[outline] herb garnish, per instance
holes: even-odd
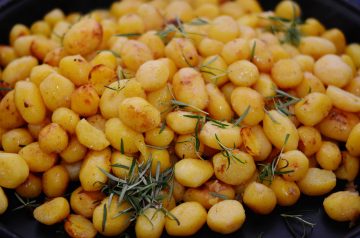
[[[236,157],[233,153],[233,150],[234,152],[235,148],[229,148],[227,147],[223,144],[222,143],[218,137],[216,133],[215,136],[215,137],[218,144],[221,149],[221,154],[225,157],[227,158],[228,162],[228,167],[226,168],[229,168],[231,160],[232,159],[233,159],[243,164],[247,162],[245,162]]]
[[[289,110],[289,108],[290,106],[295,104],[301,100],[301,99],[291,95],[279,89],[275,89],[277,95],[269,97],[265,98],[268,100],[272,100],[273,104],[272,102],[273,109],[275,109],[282,114],[286,116],[293,116],[293,115]]]
[[[36,200],[31,200],[28,198],[27,197],[26,201],[18,194],[15,192],[14,194],[15,196],[22,205],[19,206],[13,209],[12,211],[21,210],[19,209],[28,208],[33,209],[37,207],[38,206],[40,205],[36,203]]]
[[[308,221],[303,218],[303,215],[296,215],[284,214],[280,214],[281,218],[282,216],[284,220],[287,227],[294,238],[300,237],[303,238],[307,237],[309,235],[316,224]],[[291,220],[296,223],[301,224],[302,229],[302,233],[297,232],[294,226],[296,224],[290,222]],[[306,228],[310,228],[310,231]]]

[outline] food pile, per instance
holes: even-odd
[[[0,214],[6,211],[9,202],[2,188],[13,189],[17,198],[26,206],[32,206],[34,218],[41,223],[48,225],[64,222],[64,229],[70,237],[93,237],[98,233],[108,237],[123,234],[132,223],[137,237],[160,237],[164,231],[171,236],[192,236],[205,224],[216,233],[228,234],[240,229],[246,218],[244,207],[262,215],[271,213],[276,206],[293,206],[302,194],[309,196],[326,196],[323,205],[328,216],[337,221],[355,221],[360,213],[360,198],[353,183],[359,173],[360,138],[360,44],[348,44],[341,29],[326,29],[322,23],[312,17],[301,21],[301,10],[297,2],[281,1],[273,11],[264,11],[256,0],[221,1],[217,0],[123,0],[112,4],[108,10],[95,10],[87,14],[73,13],[66,15],[59,9],[54,9],[28,27],[19,23],[11,29],[8,46],[0,46],[1,85],[0,122]],[[348,190],[331,193],[339,180],[348,181]],[[79,187],[73,191],[68,190],[71,181],[78,181]],[[314,225],[298,216],[294,216],[306,225]],[[35,206],[35,200],[44,202]],[[42,193],[46,199],[38,198]]]

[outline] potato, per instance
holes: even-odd
[[[271,70],[271,75],[274,81],[278,87],[288,89],[286,88],[291,88],[295,87],[299,85],[303,79],[303,73],[301,68],[299,64],[293,59],[282,59],[277,62],[274,65]]]
[[[262,73],[263,74],[260,74],[259,78],[253,86],[253,88],[265,98],[268,97],[272,97],[276,95],[276,91],[275,91],[277,88],[276,84],[273,82],[270,76],[270,75]]]
[[[21,81],[15,84],[15,101],[16,107],[25,121],[31,124],[37,124],[41,122],[45,119],[46,114],[46,110],[45,105],[39,91],[38,87],[34,83],[26,81]]]
[[[86,156],[82,164],[80,171],[79,178],[82,186],[85,191],[99,191],[104,183],[106,183],[108,179],[106,175],[102,170],[109,173],[111,169],[110,162],[111,152],[109,148],[99,151],[89,151]]]
[[[175,135],[173,129],[172,131],[169,127],[165,126],[165,128],[160,128],[158,127],[146,132],[145,135],[145,142],[150,145],[162,147],[167,146],[173,141]]]
[[[136,14],[125,14],[118,19],[118,30],[119,34],[129,34],[134,33],[141,34],[145,32],[145,26],[144,22],[142,18]]]
[[[136,80],[141,84],[142,88],[146,91],[154,91],[164,87],[169,78],[169,70],[165,62],[160,60],[150,60],[152,61],[148,61],[141,65],[136,73]]]
[[[47,225],[53,225],[60,222],[66,218],[70,213],[70,207],[68,202],[65,198],[61,197],[58,197],[44,203],[36,208],[35,209],[33,213],[35,219],[41,223]]]
[[[302,126],[298,128],[299,140],[299,144],[298,149],[304,153],[308,157],[316,153],[320,149],[322,142],[321,134],[320,133],[316,128],[312,127],[304,126]]]
[[[300,190],[295,182],[285,180],[279,176],[275,176],[270,185],[271,190],[272,189],[276,196],[277,203],[281,206],[289,206],[293,205],[297,202],[300,197]]]
[[[194,14],[193,10],[191,6],[188,2],[180,1],[174,1],[167,5],[167,6],[165,9],[165,19],[167,20],[171,20],[175,18],[175,17],[179,17],[180,20],[186,22],[186,21],[190,21],[194,16]]]
[[[128,156],[119,152],[116,151],[112,153],[111,158],[112,173],[117,177],[122,179],[126,179],[128,177],[131,166],[135,158]],[[137,168],[135,167],[134,173],[137,173]],[[121,166],[127,166],[127,168],[119,167]]]
[[[319,164],[323,169],[330,170],[336,170],[339,166],[341,162],[341,153],[339,147],[335,143],[328,141],[323,141],[321,146],[319,150],[316,154],[316,159]]]
[[[275,110],[270,110],[265,116],[263,122],[263,127],[265,134],[270,141],[275,147],[279,149],[283,148],[285,152],[286,151],[293,150],[297,148],[299,139],[299,136],[295,126],[290,119]],[[288,134],[288,141],[284,142]]]
[[[158,32],[154,31],[149,31],[144,34],[141,35],[138,39],[139,42],[141,42],[147,46],[151,51],[153,55],[154,59],[158,59],[164,57],[165,53],[165,45],[164,43],[159,36],[159,35],[155,34]],[[148,5],[146,4],[145,4],[143,5]]]
[[[50,11],[44,16],[44,19],[49,25],[53,26],[58,22],[62,20],[64,20],[64,14],[62,10],[58,8],[55,8]]]
[[[249,127],[245,127],[241,128],[241,136],[245,150],[245,151],[253,157],[255,161],[262,161],[266,159],[270,154],[272,149],[272,146],[269,140],[266,136],[261,126],[257,125],[258,126]]]
[[[295,89],[296,94],[300,97],[302,98],[309,94],[314,92],[325,93],[325,87],[321,80],[311,73],[309,72],[304,72],[304,76],[302,81]]]
[[[48,197],[56,197],[63,196],[67,188],[68,184],[70,180],[69,175],[67,171],[64,166],[58,165],[57,165],[48,170],[43,174],[42,181],[42,185],[44,194]]]
[[[272,54],[265,43],[258,39],[253,39],[249,42],[249,46],[252,50],[252,46],[253,48],[256,41],[256,46],[254,52],[254,56],[252,60],[252,61],[258,68],[260,72],[265,73],[269,73],[271,70],[274,63],[274,59]],[[249,32],[250,30],[250,35],[252,30],[253,29],[248,29]],[[256,36],[250,36],[250,38],[254,38]]]
[[[291,172],[282,174],[282,176],[285,180],[290,181],[298,181],[302,179],[306,174],[308,170],[309,166],[309,160],[303,153],[298,150],[291,150],[293,151],[288,151],[280,155],[280,158],[278,164],[278,168],[280,172],[293,171]]]
[[[343,152],[341,153],[342,159],[342,161],[340,165],[336,171],[335,172],[337,178],[349,181],[354,181],[358,174],[359,173],[360,163],[358,159],[347,152]]]
[[[349,112],[360,112],[360,97],[355,95],[340,88],[330,85],[329,85],[326,91],[326,95],[330,98],[333,103],[334,106],[344,111]]]
[[[250,179],[255,172],[256,168],[253,158],[248,154],[244,152],[238,150],[234,150],[230,153],[236,158],[230,157],[231,158],[226,157],[223,153],[219,153],[213,156],[212,160],[215,174],[216,178],[220,180],[225,183],[232,185],[239,185]]]
[[[67,163],[62,160],[61,163],[62,167],[63,165],[67,171],[69,175],[70,181],[79,181],[79,175],[82,163],[82,161],[80,161],[73,163]]]
[[[300,54],[296,56],[295,55],[294,59],[300,66],[303,72],[312,72],[313,70],[314,65],[315,61],[312,57],[307,55]]]
[[[12,129],[17,128],[25,124],[25,122],[22,116],[18,110],[16,106],[15,97],[15,91],[11,90],[1,99],[0,104],[0,115],[1,113],[0,122],[0,127],[6,129]]]
[[[130,97],[132,98],[127,98],[122,101],[119,107],[119,116],[122,122],[129,127],[134,130],[140,132],[145,132],[151,130],[155,128],[160,124],[161,120],[160,116],[160,112],[153,106],[144,99],[139,97]]]
[[[194,234],[206,223],[207,213],[205,209],[197,202],[186,202],[179,205],[170,211],[177,219],[179,223],[171,217],[166,217],[166,221],[165,226],[167,233],[171,236],[189,236]]]
[[[25,57],[18,58],[9,63],[4,69],[3,73],[2,74],[2,80],[7,83],[12,87],[16,84],[16,82],[23,80],[30,76],[30,75],[32,68],[38,65],[38,63],[37,59],[31,56],[23,56]]]
[[[197,150],[196,145],[196,141],[194,135],[188,134],[185,135],[179,135],[176,140],[175,145],[175,152],[178,157],[183,159],[186,158],[198,159],[203,153],[204,151],[204,144],[200,142]]]
[[[97,232],[92,223],[81,215],[78,215],[70,214],[66,219],[64,224],[64,228],[68,235],[73,238],[82,238],[84,237],[91,238],[95,237]]]
[[[348,85],[344,87],[345,90],[359,97],[360,95],[360,77],[358,76],[357,76],[353,78]]]
[[[17,57],[16,53],[13,47],[9,46],[3,46],[5,45],[1,46],[0,47],[0,64],[1,66],[6,67],[9,63],[17,58]]]
[[[314,74],[326,85],[331,85],[336,86],[341,88],[348,84],[352,78],[352,71],[351,67],[346,64],[339,56],[330,54],[332,55],[326,55],[317,60],[314,66]]]
[[[228,74],[229,70],[227,69],[227,65],[222,57],[218,55],[213,55],[204,59],[200,66],[199,67],[205,82],[214,84],[218,86],[220,86],[224,84],[228,81]]]
[[[294,108],[296,117],[301,123],[307,126],[313,126],[317,124],[325,118],[329,113],[332,107],[332,102],[331,98],[324,94],[316,92],[314,92],[307,95],[301,100],[297,103],[296,103]]]
[[[218,196],[223,196],[227,199],[234,199],[235,197],[235,191],[231,186],[221,182],[218,180],[209,180],[209,181],[205,183],[205,184],[198,188],[188,188],[183,195],[183,199],[185,202],[194,201],[199,202],[205,209],[209,209],[214,205],[222,201],[222,199]]]
[[[51,28],[50,24],[45,21],[41,20],[38,20],[32,24],[30,29],[33,34],[38,35],[43,35],[47,37],[49,37],[51,33]]]
[[[108,200],[111,199],[108,197],[102,200],[101,204],[96,207],[93,214],[93,224],[96,230],[100,233],[105,236],[114,236],[119,235],[127,229],[130,224],[130,213],[124,213],[119,216],[115,216],[119,213],[131,207],[127,202],[123,202],[118,206],[118,197],[116,194],[112,199],[110,204]],[[106,215],[105,224],[103,220]],[[104,210],[108,209],[105,215]]]
[[[150,158],[152,163],[151,168],[151,173],[152,175],[156,175],[157,168],[159,165],[159,169],[160,173],[164,173],[163,172],[171,167],[170,155],[167,149],[161,149],[149,148],[146,154],[141,154],[139,158],[139,162],[147,162]]]
[[[89,83],[88,79],[91,68],[92,68],[90,63],[85,60],[81,55],[73,55],[71,56],[66,56],[61,59],[59,63],[59,70],[62,75],[67,78],[71,80],[76,86],[80,86]]]
[[[350,133],[346,142],[346,147],[350,154],[354,156],[360,156],[360,149],[357,143],[360,141],[360,123],[357,124],[357,125],[353,127]]]
[[[39,196],[41,194],[42,190],[42,182],[41,178],[30,173],[28,177],[25,182],[24,182],[16,188],[15,192],[21,196],[21,197],[26,198],[35,198]]]
[[[71,193],[70,200],[71,209],[77,214],[78,214],[87,218],[91,218],[93,216],[93,212],[95,209],[105,197],[105,195],[99,191],[95,191],[91,192],[90,191],[86,191],[80,186]]]
[[[208,84],[207,83],[206,88],[209,98],[209,103],[207,107],[207,109],[211,117],[217,120],[224,121],[230,121],[233,116],[233,112],[230,105],[229,104],[220,90],[213,84]]]
[[[6,209],[7,211],[8,204],[8,200],[6,196],[6,195],[1,187],[0,188],[0,215],[4,213],[5,213]]]
[[[318,129],[320,130],[321,134],[332,139],[335,139],[341,141],[347,141],[348,138],[352,129],[360,122],[359,117],[352,113],[343,111],[336,108],[332,108],[330,112],[326,118],[321,121],[318,125]]]
[[[13,189],[17,187],[24,182],[27,178],[29,174],[29,168],[25,161],[21,156],[17,154],[11,153],[0,152],[0,186],[5,188],[9,188]]]
[[[239,30],[236,22],[232,17],[223,15],[223,16],[216,17],[213,21],[208,30],[208,36],[213,39],[218,40],[224,43],[226,43],[237,38],[239,35]]]
[[[113,52],[104,50],[106,51],[98,51],[96,55],[94,57],[90,62],[90,63],[93,67],[97,65],[103,65],[113,70],[116,70],[117,66],[117,58],[114,54]],[[109,20],[104,20],[107,21]],[[112,22],[111,20],[110,22]]]
[[[223,234],[229,234],[239,229],[243,224],[245,220],[245,211],[242,205],[239,201],[235,200],[225,200],[216,204],[209,210],[207,218],[207,223],[210,229],[216,232]]]
[[[31,172],[44,172],[49,169],[56,163],[56,159],[57,157],[55,153],[47,153],[42,150],[38,142],[34,142],[26,146],[19,151],[19,155],[25,160]]]
[[[311,196],[321,196],[331,191],[336,185],[336,177],[334,173],[334,172],[327,170],[316,168],[309,168],[305,176],[299,181],[297,183],[300,189],[300,191],[306,195]]]
[[[137,217],[136,221],[135,228],[136,237],[141,238],[160,238],[164,228],[165,224],[165,216],[163,212],[158,210],[154,208],[147,208],[141,215]]]
[[[251,52],[248,41],[242,38],[238,38],[233,40],[226,43],[222,48],[221,55],[227,64],[231,64],[238,60],[245,60],[249,58]]]
[[[124,153],[134,153],[138,152],[138,143],[144,141],[142,134],[133,130],[124,124],[120,119],[116,118],[111,118],[106,122],[105,127],[105,133],[106,137],[112,146],[116,149],[120,151],[121,149],[121,142],[122,140],[123,144]]]
[[[232,91],[231,96],[231,104],[234,110],[238,116],[243,115],[247,110],[248,112],[243,121],[247,125],[253,126],[257,124],[264,119],[264,108],[265,104],[264,101],[263,96],[256,91],[250,88],[246,87],[237,87]]]
[[[34,83],[39,87],[39,86],[43,80],[49,76],[50,74],[55,73],[57,72],[55,68],[47,64],[43,64],[33,67],[32,69],[29,77],[30,81]]]
[[[283,1],[277,4],[275,10],[275,14],[276,16],[291,20],[294,18],[299,17],[301,14],[301,10],[298,4],[297,3],[292,1],[286,0],[287,1]]]
[[[70,109],[69,108],[61,107],[59,108],[58,108],[53,112],[51,120],[52,120],[52,122],[56,123],[66,130],[68,133],[73,134],[75,133],[75,129],[77,124],[80,120],[79,115]]]
[[[60,153],[61,158],[67,163],[75,163],[83,159],[87,151],[87,148],[79,142],[76,136],[72,136],[69,142],[67,147]]]
[[[359,217],[360,211],[360,198],[358,192],[343,191],[339,191],[330,195],[324,199],[323,206],[326,213],[330,218],[336,221],[342,222],[347,221],[355,221]]]
[[[214,149],[218,149],[218,150],[222,149],[222,145],[229,148],[238,148],[242,144],[242,140],[240,134],[240,128],[231,124],[226,122],[221,123],[225,126],[221,127],[208,120],[202,128],[199,134],[199,138],[200,142],[209,147]]]
[[[46,55],[53,50],[58,47],[58,43],[55,41],[47,38],[39,37],[34,37],[34,38],[31,44],[30,49],[31,55],[42,61],[43,61]]]
[[[40,85],[40,91],[46,105],[49,109],[53,111],[57,108],[63,106],[67,107],[70,106],[70,97],[72,93],[74,90],[74,86],[71,82],[71,81],[66,78],[65,78],[58,74],[54,73],[52,73],[47,77],[43,79],[39,85]]]
[[[56,123],[51,123],[46,126],[40,131],[38,140],[39,142],[40,147],[44,152],[49,153],[59,153],[65,149],[68,145],[68,136],[66,132],[61,126]]]
[[[55,67],[59,66],[59,64],[62,58],[66,57],[68,55],[66,51],[65,51],[63,47],[59,47],[49,52],[45,57],[43,61],[44,63]]]
[[[277,200],[276,197],[275,193],[268,187],[263,184],[256,182],[251,182],[246,188],[243,196],[243,200],[244,204],[250,208],[250,209],[256,213],[263,215],[271,213],[274,208],[275,208]]]
[[[22,24],[15,24],[11,29],[10,33],[9,34],[9,41],[12,46],[14,42],[18,37],[29,35],[30,35],[30,31],[27,26],[26,26]]]
[[[76,129],[76,135],[80,143],[90,149],[100,151],[104,149],[110,145],[110,143],[107,139],[104,132],[91,125],[86,119],[83,119],[77,124]]]
[[[334,44],[330,41],[324,38],[313,36],[305,36],[307,37],[302,37],[300,42],[299,49],[302,54],[309,55],[313,57],[314,59],[318,59],[323,56],[329,54],[335,54],[336,52],[336,48]]]
[[[22,36],[16,39],[13,45],[15,52],[17,55],[22,57],[31,55],[31,46],[34,40],[34,39],[39,38],[38,36],[30,35],[25,35],[27,36]]]
[[[100,46],[102,38],[102,28],[100,24],[96,21],[90,18],[82,18],[81,20],[71,26],[64,36],[63,41],[64,48],[68,53],[73,55],[77,54],[86,55],[94,51]]]
[[[100,64],[101,65],[95,65],[91,70],[89,74],[89,82],[93,87],[96,91],[100,97],[103,93],[106,87],[113,82],[116,81],[116,75],[114,70],[104,65]]]
[[[6,132],[2,135],[1,144],[4,151],[5,152],[11,153],[15,153],[19,152],[21,148],[33,142],[33,139],[31,135],[27,129],[22,128],[18,128],[16,129],[10,130]]]
[[[196,159],[188,159],[186,158],[179,161],[175,164],[174,171],[175,177],[178,182],[184,186],[191,187],[195,188],[200,186],[206,182],[214,173],[214,170],[212,164],[208,161]]]
[[[166,57],[172,60],[175,64],[177,68],[193,67],[198,65],[199,61],[199,56],[194,45],[190,39],[182,38],[174,38],[166,45],[165,49],[165,53]]]
[[[96,114],[97,112],[100,99],[95,89],[92,85],[88,84],[81,86],[74,91],[71,96],[71,109],[75,112],[79,114],[81,116],[91,116]]]
[[[200,73],[195,70],[196,69],[190,68],[182,68],[174,75],[173,80],[173,89],[175,97],[178,100],[193,107],[200,109],[204,109],[208,104],[208,96],[206,90],[204,81]]]
[[[121,80],[108,85],[108,88],[105,89],[101,97],[99,106],[102,115],[106,118],[118,117],[118,106],[125,98],[130,97],[140,97],[145,98],[146,96],[144,90],[138,81],[134,79],[129,80]]]
[[[176,133],[183,135],[193,133],[195,130],[198,119],[189,117],[187,116],[197,116],[194,113],[180,110],[178,110],[169,113],[166,118],[166,122],[169,127]]]
[[[128,69],[136,71],[141,65],[147,61],[151,60],[153,59],[153,55],[149,47],[143,43],[133,40],[129,40],[124,43],[120,53],[123,62]]]

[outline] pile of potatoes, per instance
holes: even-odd
[[[63,222],[66,231],[70,237],[94,237],[98,232],[108,237],[122,234],[130,225],[130,214],[114,215],[132,206],[126,200],[117,206],[116,194],[110,202],[108,195],[101,192],[102,184],[108,183],[108,177],[101,169],[121,179],[127,179],[128,169],[111,166],[118,163],[129,167],[135,159],[140,163],[152,158],[153,164],[151,169],[154,175],[159,162],[161,171],[174,167],[173,194],[168,190],[162,191],[170,198],[162,204],[177,220],[153,207],[147,209],[135,220],[136,237],[160,237],[164,230],[171,236],[194,235],[206,222],[211,230],[225,235],[240,229],[245,220],[244,206],[261,215],[269,214],[278,206],[293,206],[302,194],[309,196],[326,196],[323,205],[326,213],[335,221],[353,221],[360,215],[360,198],[357,191],[341,191],[328,195],[336,187],[337,180],[354,181],[359,173],[360,139],[360,44],[348,44],[341,29],[326,29],[322,23],[313,18],[308,18],[298,27],[301,33],[300,45],[296,46],[282,42],[283,33],[273,34],[265,29],[276,23],[269,16],[290,19],[301,16],[301,8],[293,1],[281,1],[273,11],[264,12],[256,0],[225,1],[221,0],[124,0],[113,3],[108,10],[95,10],[85,15],[78,13],[65,14],[59,9],[54,9],[29,26],[18,24],[11,29],[8,46],[0,45],[0,78],[6,92],[0,103],[0,215],[7,210],[8,200],[2,188],[12,189],[23,198],[34,199],[43,193],[47,200],[32,213],[36,220],[47,225]],[[289,115],[270,107],[280,91],[301,99],[288,107]],[[269,181],[260,181],[262,164],[270,164],[274,159],[278,160],[275,176]],[[63,197],[71,181],[79,181],[81,186],[72,192],[69,200]],[[241,125],[234,125],[234,121],[243,115]],[[213,119],[205,121],[196,118],[205,115]],[[226,156],[224,149],[232,156]]]

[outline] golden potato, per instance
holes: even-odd
[[[222,57],[218,55],[213,55],[206,58],[205,58],[199,67],[205,82],[214,84],[218,86],[220,86],[224,84],[228,81],[228,71],[230,74],[230,69],[227,69],[227,65]]]
[[[336,170],[339,166],[341,162],[341,152],[337,144],[334,143],[329,141],[323,141],[321,146],[319,150],[316,154],[316,159],[321,168],[328,170]]]
[[[86,117],[94,115],[97,113],[100,99],[94,87],[90,84],[86,84],[79,87],[72,93],[71,98],[71,109],[75,112],[82,116]]]
[[[25,160],[31,172],[44,172],[49,169],[56,163],[56,159],[57,157],[55,153],[47,153],[42,150],[38,142],[34,142],[26,146],[19,151],[19,155]]]
[[[307,37],[302,37],[300,42],[299,49],[302,54],[309,55],[313,57],[314,59],[318,59],[323,56],[328,54],[332,54],[336,53],[336,48],[334,44],[331,41],[324,38],[319,37],[315,36],[305,36]]]
[[[1,113],[0,122],[0,127],[6,129],[14,129],[19,127],[23,125],[25,122],[22,116],[18,110],[16,106],[15,97],[15,91],[11,90],[1,99],[0,104],[0,115]]]
[[[75,55],[77,54],[86,55],[94,51],[100,46],[102,38],[102,27],[98,22],[93,19],[89,18],[82,18],[81,20],[72,25],[70,29],[65,33],[63,40],[64,49],[70,54]]]
[[[182,38],[174,38],[166,45],[165,49],[165,53],[166,57],[172,60],[178,68],[193,67],[198,65],[199,61],[199,56],[196,50],[196,48],[190,39]]]
[[[275,15],[279,17],[285,18],[291,20],[301,15],[301,10],[299,6],[296,2],[287,0],[285,1],[283,1],[277,4],[275,8]]]
[[[37,59],[31,56],[23,56],[25,57],[18,58],[9,63],[4,69],[3,73],[2,74],[2,80],[7,83],[11,86],[14,86],[17,82],[25,79],[30,76],[30,75],[32,68],[38,65],[38,63]]]
[[[293,151],[288,151],[280,155],[280,158],[278,164],[278,168],[280,172],[292,171],[292,172],[285,173],[281,176],[287,181],[298,181],[302,179],[306,174],[309,168],[309,160],[303,153],[298,150],[291,150]]]
[[[210,26],[208,30],[208,36],[213,39],[218,40],[224,43],[226,43],[237,38],[239,35],[239,30],[236,22],[232,17],[224,15],[215,18]]]
[[[165,227],[168,234],[172,236],[189,236],[194,234],[206,223],[207,215],[206,211],[199,203],[195,202],[186,202],[177,206],[170,211],[178,220],[175,220],[171,217],[166,217]]]
[[[80,143],[90,149],[100,151],[104,149],[110,145],[110,143],[107,139],[104,132],[91,125],[86,119],[82,119],[77,125],[75,131],[76,131],[76,135]]]
[[[238,38],[233,40],[226,43],[222,48],[221,55],[227,64],[231,64],[238,60],[245,60],[249,58],[251,52],[249,44],[247,40],[242,38]]]
[[[357,143],[360,141],[360,123],[357,124],[357,125],[353,127],[350,133],[346,142],[346,147],[350,154],[354,156],[360,156],[360,149]]]
[[[10,153],[0,152],[0,186],[5,188],[9,188],[13,189],[17,187],[24,182],[27,178],[29,174],[29,168],[25,160],[19,155],[14,153]]]
[[[29,77],[30,81],[34,83],[39,87],[39,86],[43,80],[53,73],[56,73],[56,69],[53,67],[47,64],[42,64],[34,67],[32,69]]]
[[[75,131],[76,126],[80,119],[79,115],[70,109],[69,108],[61,107],[59,108],[58,108],[53,112],[52,117],[51,119],[53,123],[56,123],[66,130],[68,132],[72,135]]]
[[[166,122],[169,127],[176,133],[181,135],[193,133],[195,131],[196,125],[198,120],[195,118],[191,118],[191,116],[196,116],[196,114],[195,113],[179,110],[177,110],[169,113],[166,118]]]
[[[70,181],[79,181],[79,175],[82,163],[82,161],[80,161],[73,163],[66,163],[66,162],[62,160],[61,163],[62,167],[63,165],[67,171],[69,175]]]
[[[64,228],[66,232],[70,237],[75,238],[84,238],[82,237],[92,238],[96,236],[97,232],[92,223],[81,215],[77,215],[71,214],[66,218],[64,225]]]
[[[244,204],[250,208],[250,209],[256,213],[264,215],[267,214],[271,213],[271,211],[275,208],[277,200],[276,196],[272,189],[268,187],[263,184],[256,182],[252,182],[246,187],[244,192],[243,199]]]
[[[113,69],[101,64],[97,65],[94,65],[89,74],[89,82],[93,87],[96,91],[100,97],[103,93],[106,87],[113,82],[116,81],[116,75],[114,69]]]
[[[360,165],[360,161],[355,157],[351,155],[347,152],[343,152],[341,153],[342,159],[342,161],[340,165],[336,171],[335,172],[337,178],[349,181],[354,181],[357,176],[359,172]]]
[[[336,177],[334,173],[334,172],[327,170],[316,168],[309,168],[305,176],[299,181],[297,183],[300,189],[300,191],[306,195],[311,196],[320,196],[325,194],[331,191],[336,185]]]
[[[40,130],[38,141],[41,149],[42,150],[47,153],[59,153],[65,149],[68,145],[68,136],[66,132],[61,126],[56,123],[50,123]]]
[[[80,185],[80,187],[76,189],[71,193],[70,200],[71,209],[77,214],[78,214],[87,218],[91,218],[93,216],[93,212],[95,209],[105,197],[105,195],[99,191],[85,191]]]
[[[239,185],[250,179],[255,172],[256,168],[253,158],[248,154],[239,150],[234,150],[231,152],[232,156],[228,158],[223,153],[219,153],[213,156],[212,160],[215,174],[216,178],[225,183],[232,185]],[[231,157],[234,156],[235,158]]]
[[[44,173],[42,177],[42,186],[44,194],[48,197],[57,197],[62,196],[64,195],[70,180],[69,175],[67,171],[64,166],[60,165],[58,165],[51,168]]]
[[[39,196],[41,194],[42,190],[42,182],[41,178],[30,173],[28,177],[25,182],[24,182],[16,188],[15,192],[21,196],[21,197],[26,198],[35,198]]]
[[[13,129],[6,132],[2,135],[1,142],[2,148],[4,152],[12,153],[16,153],[20,151],[21,148],[33,142],[33,139],[30,133],[27,129],[21,128],[16,128],[18,129]]]
[[[160,238],[164,228],[165,224],[165,216],[163,212],[158,210],[154,208],[147,208],[141,215],[137,217],[136,221],[135,228],[136,237],[141,238]]]
[[[316,153],[320,149],[322,142],[321,134],[320,133],[316,128],[312,127],[304,126],[302,126],[298,128],[299,140],[299,144],[298,149],[304,153],[308,157]]]
[[[276,196],[277,203],[281,206],[289,206],[293,205],[297,202],[300,197],[300,190],[295,182],[285,180],[279,176],[275,176],[271,183],[270,187],[274,192]]]
[[[274,97],[276,94],[277,85],[274,83],[270,76],[270,75],[262,73],[263,74],[260,74],[259,78],[253,86],[253,88],[265,98],[270,97]]]
[[[162,147],[167,146],[172,142],[175,136],[174,131],[169,128],[170,127],[165,126],[165,128],[160,128],[158,127],[146,132],[145,135],[145,142],[150,145]]]
[[[59,63],[59,70],[61,74],[65,77],[69,79],[77,86],[83,85],[89,83],[88,79],[91,68],[91,64],[86,61],[81,55],[74,55],[70,56],[66,56],[61,59]]]
[[[149,47],[145,44],[139,41],[131,40],[127,40],[129,41],[126,41],[121,49],[120,54],[123,62],[128,69],[136,71],[141,65],[147,61],[151,60],[154,58],[152,53]]]
[[[61,197],[58,197],[44,203],[36,208],[35,209],[33,213],[35,219],[41,223],[47,225],[53,225],[60,222],[66,218],[70,213],[70,207],[68,202],[65,198]]]
[[[164,61],[156,60],[152,60],[146,62],[140,66],[136,73],[136,80],[141,84],[142,88],[146,91],[154,91],[164,87],[166,84],[168,80],[169,76],[169,70],[165,62]]]
[[[288,89],[286,88],[291,88],[295,87],[300,84],[303,79],[303,73],[301,68],[297,61],[293,59],[281,59],[274,64],[271,70],[271,75],[274,81],[278,87]]]
[[[188,21],[190,21],[194,16],[193,10],[191,6],[188,2],[184,1],[171,1],[173,2],[169,3],[165,9],[165,19],[167,20],[171,20],[175,18],[175,17],[179,17],[179,19],[185,22]]]
[[[342,222],[347,221],[353,221],[357,219],[360,213],[360,198],[358,192],[343,191],[339,191],[330,195],[324,199],[323,206],[326,213],[330,218],[336,221]]]
[[[6,196],[6,195],[1,187],[0,188],[0,215],[4,213],[7,209],[8,205],[8,200]]]
[[[326,91],[326,95],[330,98],[333,103],[334,106],[344,111],[349,112],[360,112],[360,97],[355,95],[340,88],[330,85],[329,84]]]
[[[249,127],[245,127],[241,128],[241,136],[245,150],[245,151],[253,157],[255,161],[262,161],[266,159],[270,154],[272,149],[272,146],[269,140],[266,136],[261,126],[257,125],[258,126]]]
[[[179,161],[175,164],[174,171],[175,177],[178,182],[184,186],[191,187],[195,188],[200,186],[206,182],[214,173],[214,170],[212,165],[209,161],[197,159],[188,159],[186,158]]]
[[[197,159],[203,154],[204,150],[204,144],[200,141],[199,140],[198,148],[196,148],[196,141],[194,135],[190,134],[186,134],[184,135],[179,135],[176,140],[175,145],[175,152],[178,157],[182,159],[187,158]]]

